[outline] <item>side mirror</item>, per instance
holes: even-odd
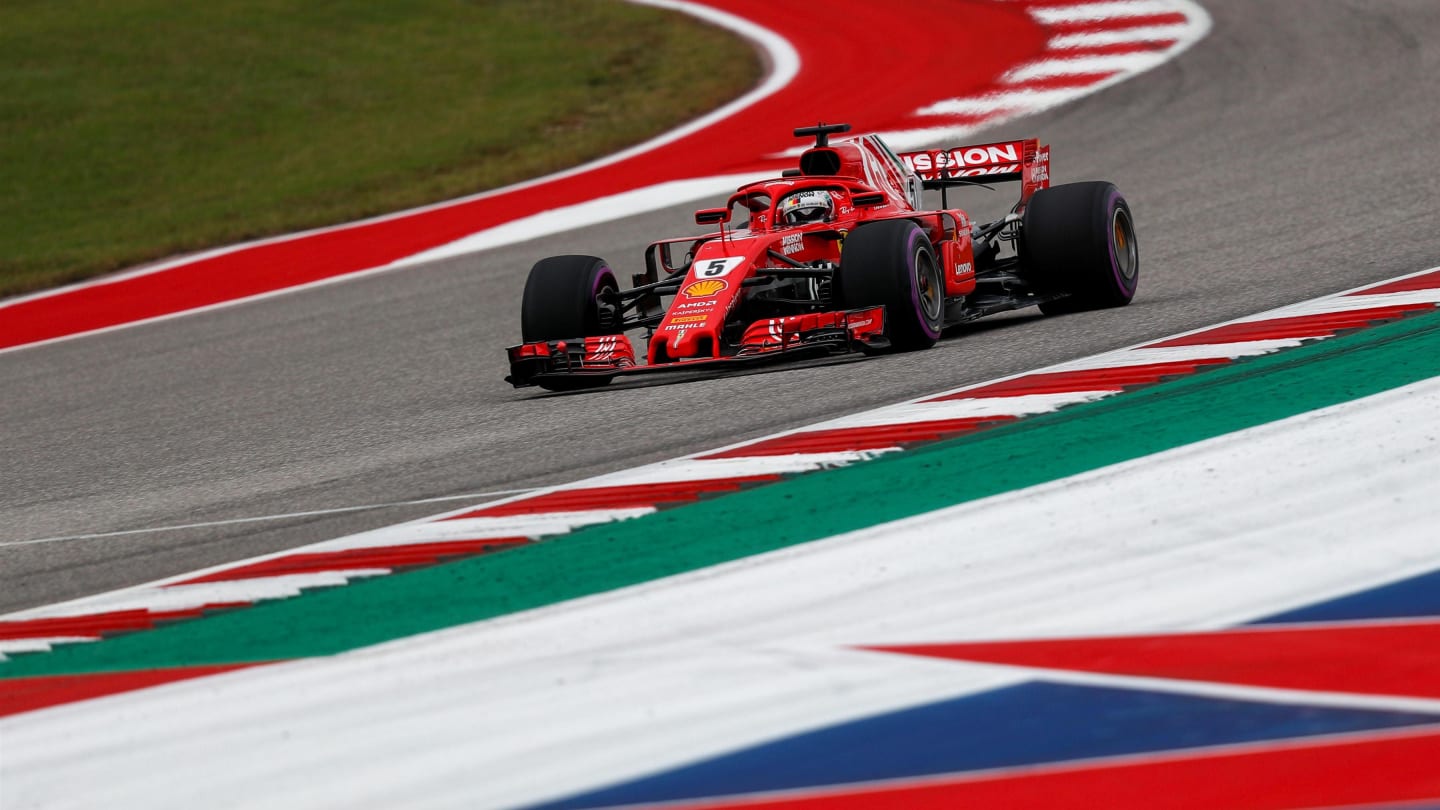
[[[700,209],[695,212],[695,222],[699,225],[710,225],[714,224],[725,223],[730,220],[730,209],[726,208],[712,208],[710,209]]]
[[[885,204],[885,197],[883,193],[879,192],[871,192],[854,195],[852,199],[853,204],[857,207],[873,207]]]

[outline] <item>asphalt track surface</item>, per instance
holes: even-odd
[[[696,233],[690,205],[539,241],[343,282],[211,312],[0,355],[0,611],[43,604],[436,513],[466,501],[396,506],[269,520],[253,518],[556,484],[728,443],[915,396],[1104,351],[1440,264],[1440,181],[1434,168],[1433,134],[1440,123],[1440,6],[1431,0],[1271,2],[1205,0],[1215,28],[1206,40],[1167,65],[1079,102],[999,128],[995,137],[1038,135],[1053,145],[1055,182],[1105,178],[1118,183],[1135,210],[1143,261],[1141,292],[1129,308],[1055,318],[1017,312],[957,330],[930,352],[669,384],[621,385],[584,395],[553,395],[506,386],[503,346],[517,340],[520,291],[530,264],[544,255],[575,252],[603,255],[624,273],[637,268],[645,243],[663,236]],[[979,214],[998,214],[1011,200],[1006,190],[965,200]],[[246,521],[163,532],[158,528],[236,520]]]

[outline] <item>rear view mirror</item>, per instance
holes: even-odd
[[[700,209],[695,212],[695,222],[699,225],[708,225],[728,222],[730,219],[730,210],[727,208],[713,208],[709,209]]]

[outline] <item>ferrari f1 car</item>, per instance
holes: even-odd
[[[816,139],[784,176],[743,185],[723,207],[697,210],[695,223],[718,228],[709,234],[653,242],[645,252],[645,269],[624,289],[606,260],[571,254],[543,259],[532,267],[523,293],[522,344],[508,348],[511,384],[566,390],[602,385],[621,375],[738,367],[800,357],[927,349],[945,328],[998,312],[1036,305],[1047,314],[1125,305],[1135,293],[1140,265],[1131,210],[1115,186],[1106,182],[1080,182],[1050,187],[1049,149],[1034,139],[897,154],[875,135],[829,139],[850,129],[845,123],[795,129],[796,137]],[[992,222],[973,222],[963,210],[948,207],[948,188],[1018,180],[1021,197],[1008,214]],[[641,364],[626,332],[643,329],[647,355]],[[941,207],[927,210],[921,196],[924,190],[940,190]],[[744,221],[727,228],[737,210]]]

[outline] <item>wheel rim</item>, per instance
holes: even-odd
[[[936,324],[940,319],[943,302],[943,281],[941,277],[938,264],[930,252],[922,246],[916,250],[913,262],[917,297],[922,310],[928,321]]]
[[[1112,217],[1111,234],[1117,268],[1121,276],[1128,280],[1134,279],[1138,270],[1138,250],[1134,234],[1133,224],[1127,211],[1117,207]]]

